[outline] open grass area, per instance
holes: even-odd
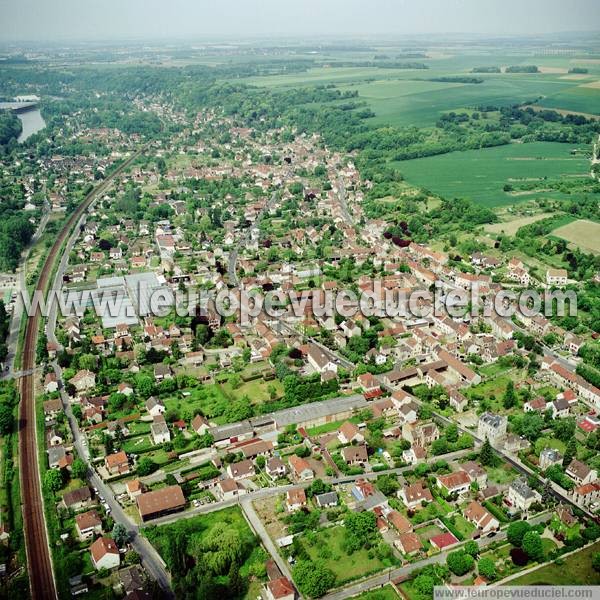
[[[369,591],[354,597],[354,600],[399,600],[400,597],[390,583],[381,588]]]
[[[552,448],[557,450],[564,455],[566,444],[560,440],[554,438],[548,437],[541,437],[536,440],[535,445],[535,451],[537,455],[545,448]]]
[[[462,535],[463,539],[469,540],[475,530],[475,526],[468,521],[460,514],[456,514],[453,518],[454,522],[454,526],[458,532]]]
[[[497,484],[501,485],[509,483],[517,478],[518,474],[507,464],[503,464],[497,467],[485,467],[488,474],[488,484]]]
[[[349,555],[343,550],[343,543],[345,531],[343,526],[335,526],[308,533],[301,538],[302,544],[312,561],[322,560],[326,566],[333,571],[336,576],[336,585],[340,585],[346,582],[383,569],[386,565],[375,555],[371,558],[367,549],[362,549]]]
[[[549,565],[540,568],[532,572],[507,582],[507,585],[600,585],[600,574],[592,566],[592,557],[596,552],[600,551],[600,542]]]
[[[506,205],[540,196],[549,197],[559,197],[560,193],[552,192],[545,193],[534,191],[514,196],[503,190],[503,185],[536,179],[540,179],[540,189],[544,186],[543,178],[554,179],[576,175],[586,176],[589,171],[589,163],[583,156],[571,156],[572,145],[548,142],[536,142],[525,144],[513,144],[479,150],[471,150],[395,163],[408,182],[428,189],[446,198],[461,197],[469,198],[479,204],[491,207]]]
[[[575,245],[583,251],[590,251],[600,253],[600,223],[587,220],[577,220],[560,227],[552,231],[552,236],[561,238]]]
[[[541,212],[534,215],[528,216],[517,216],[516,218],[504,221],[498,223],[490,224],[484,226],[485,231],[492,233],[504,233],[511,236],[515,235],[520,228],[524,226],[546,218],[552,216],[552,213],[546,212]]]

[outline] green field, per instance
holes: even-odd
[[[600,550],[600,544],[597,543],[592,546],[562,559],[561,564],[554,563],[536,570],[523,576],[509,581],[507,585],[600,585],[600,575],[592,566],[592,556]]]
[[[558,192],[545,193],[537,191],[513,195],[503,191],[503,186],[534,179],[540,179],[540,189],[544,184],[543,178],[554,179],[576,175],[585,176],[589,169],[589,162],[583,157],[570,155],[573,145],[550,142],[536,142],[527,144],[513,144],[479,150],[472,150],[400,162],[395,163],[408,182],[428,189],[446,198],[464,197],[469,198],[479,204],[491,207],[505,205],[538,197],[558,197]]]
[[[336,576],[336,586],[365,575],[382,570],[386,566],[379,558],[363,548],[349,555],[342,549],[346,530],[341,526],[334,526],[305,534],[301,539],[302,545],[312,561],[322,560],[326,567],[332,570]]]
[[[433,125],[442,113],[463,108],[484,105],[504,106],[535,100],[541,97],[544,106],[575,111],[595,113],[600,112],[600,90],[580,87],[581,81],[565,78],[564,73],[510,74],[475,74],[484,82],[479,84],[452,83],[427,81],[432,78],[448,76],[469,76],[472,68],[477,65],[490,64],[531,64],[531,59],[519,60],[515,57],[454,56],[435,60],[416,60],[431,66],[425,70],[384,69],[379,67],[359,66],[351,67],[337,66],[310,68],[304,72],[250,77],[243,80],[249,84],[276,89],[303,86],[334,84],[342,91],[358,91],[360,99],[364,100],[377,115],[369,122],[376,125],[411,125],[422,126]],[[571,66],[568,60],[558,59],[545,65],[566,69]]]
[[[540,101],[540,105],[550,108],[563,109],[579,112],[600,115],[600,88],[587,87],[579,85],[577,86],[568,88],[544,98]]]

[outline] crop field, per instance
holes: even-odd
[[[525,194],[513,195],[503,191],[503,185],[544,178],[553,179],[578,175],[586,176],[590,165],[585,158],[571,155],[572,145],[549,142],[536,142],[528,144],[513,144],[479,150],[473,150],[417,159],[395,163],[398,168],[408,182],[428,189],[435,193],[447,198],[466,197],[479,204],[491,207],[506,205],[541,196],[548,197],[561,197],[558,192],[542,193],[534,190]],[[539,187],[543,187],[542,180]]]
[[[515,235],[519,228],[530,224],[548,217],[553,214],[544,212],[529,216],[524,216],[509,220],[487,225],[484,227],[485,231],[492,233],[504,233],[511,236]]]
[[[600,253],[600,223],[587,220],[578,220],[562,226],[552,231],[552,235],[563,239],[573,244],[584,251],[590,251]]]
[[[433,125],[444,112],[486,104],[509,105],[542,98],[541,102],[545,107],[600,115],[600,89],[589,86],[598,78],[593,74],[586,75],[584,80],[568,75],[567,71],[572,65],[565,59],[537,60],[543,72],[535,74],[470,74],[471,69],[476,65],[493,64],[505,66],[509,64],[531,64],[531,60],[507,56],[464,56],[458,57],[446,56],[438,59],[414,59],[428,65],[430,69],[399,69],[370,66],[334,66],[310,68],[303,72],[249,77],[244,79],[245,83],[274,89],[304,86],[333,84],[343,91],[355,89],[376,115],[370,122],[375,125],[415,125],[422,126]],[[472,84],[430,81],[431,78],[473,75],[484,80],[482,84]]]
[[[589,113],[595,115],[600,115],[600,88],[593,85],[598,82],[585,83],[577,82],[579,85],[562,90],[543,99],[540,103],[549,108],[562,109],[566,109],[583,113]]]

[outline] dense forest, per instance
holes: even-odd
[[[12,111],[4,110],[0,110],[0,147],[6,145],[12,140],[16,140],[20,134],[22,129],[21,121],[18,118]]]

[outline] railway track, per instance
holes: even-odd
[[[27,318],[23,350],[22,371],[28,374],[21,377],[21,399],[19,411],[19,463],[24,531],[31,596],[36,600],[54,600],[58,597],[45,519],[41,477],[39,466],[36,427],[35,378],[36,349],[41,316],[38,311]],[[45,261],[35,288],[45,294],[48,289],[57,259],[65,242],[86,211],[99,195],[106,191],[115,177],[121,174],[148,146],[145,146],[136,152],[114,171],[110,176],[91,191],[68,219],[54,243]]]

